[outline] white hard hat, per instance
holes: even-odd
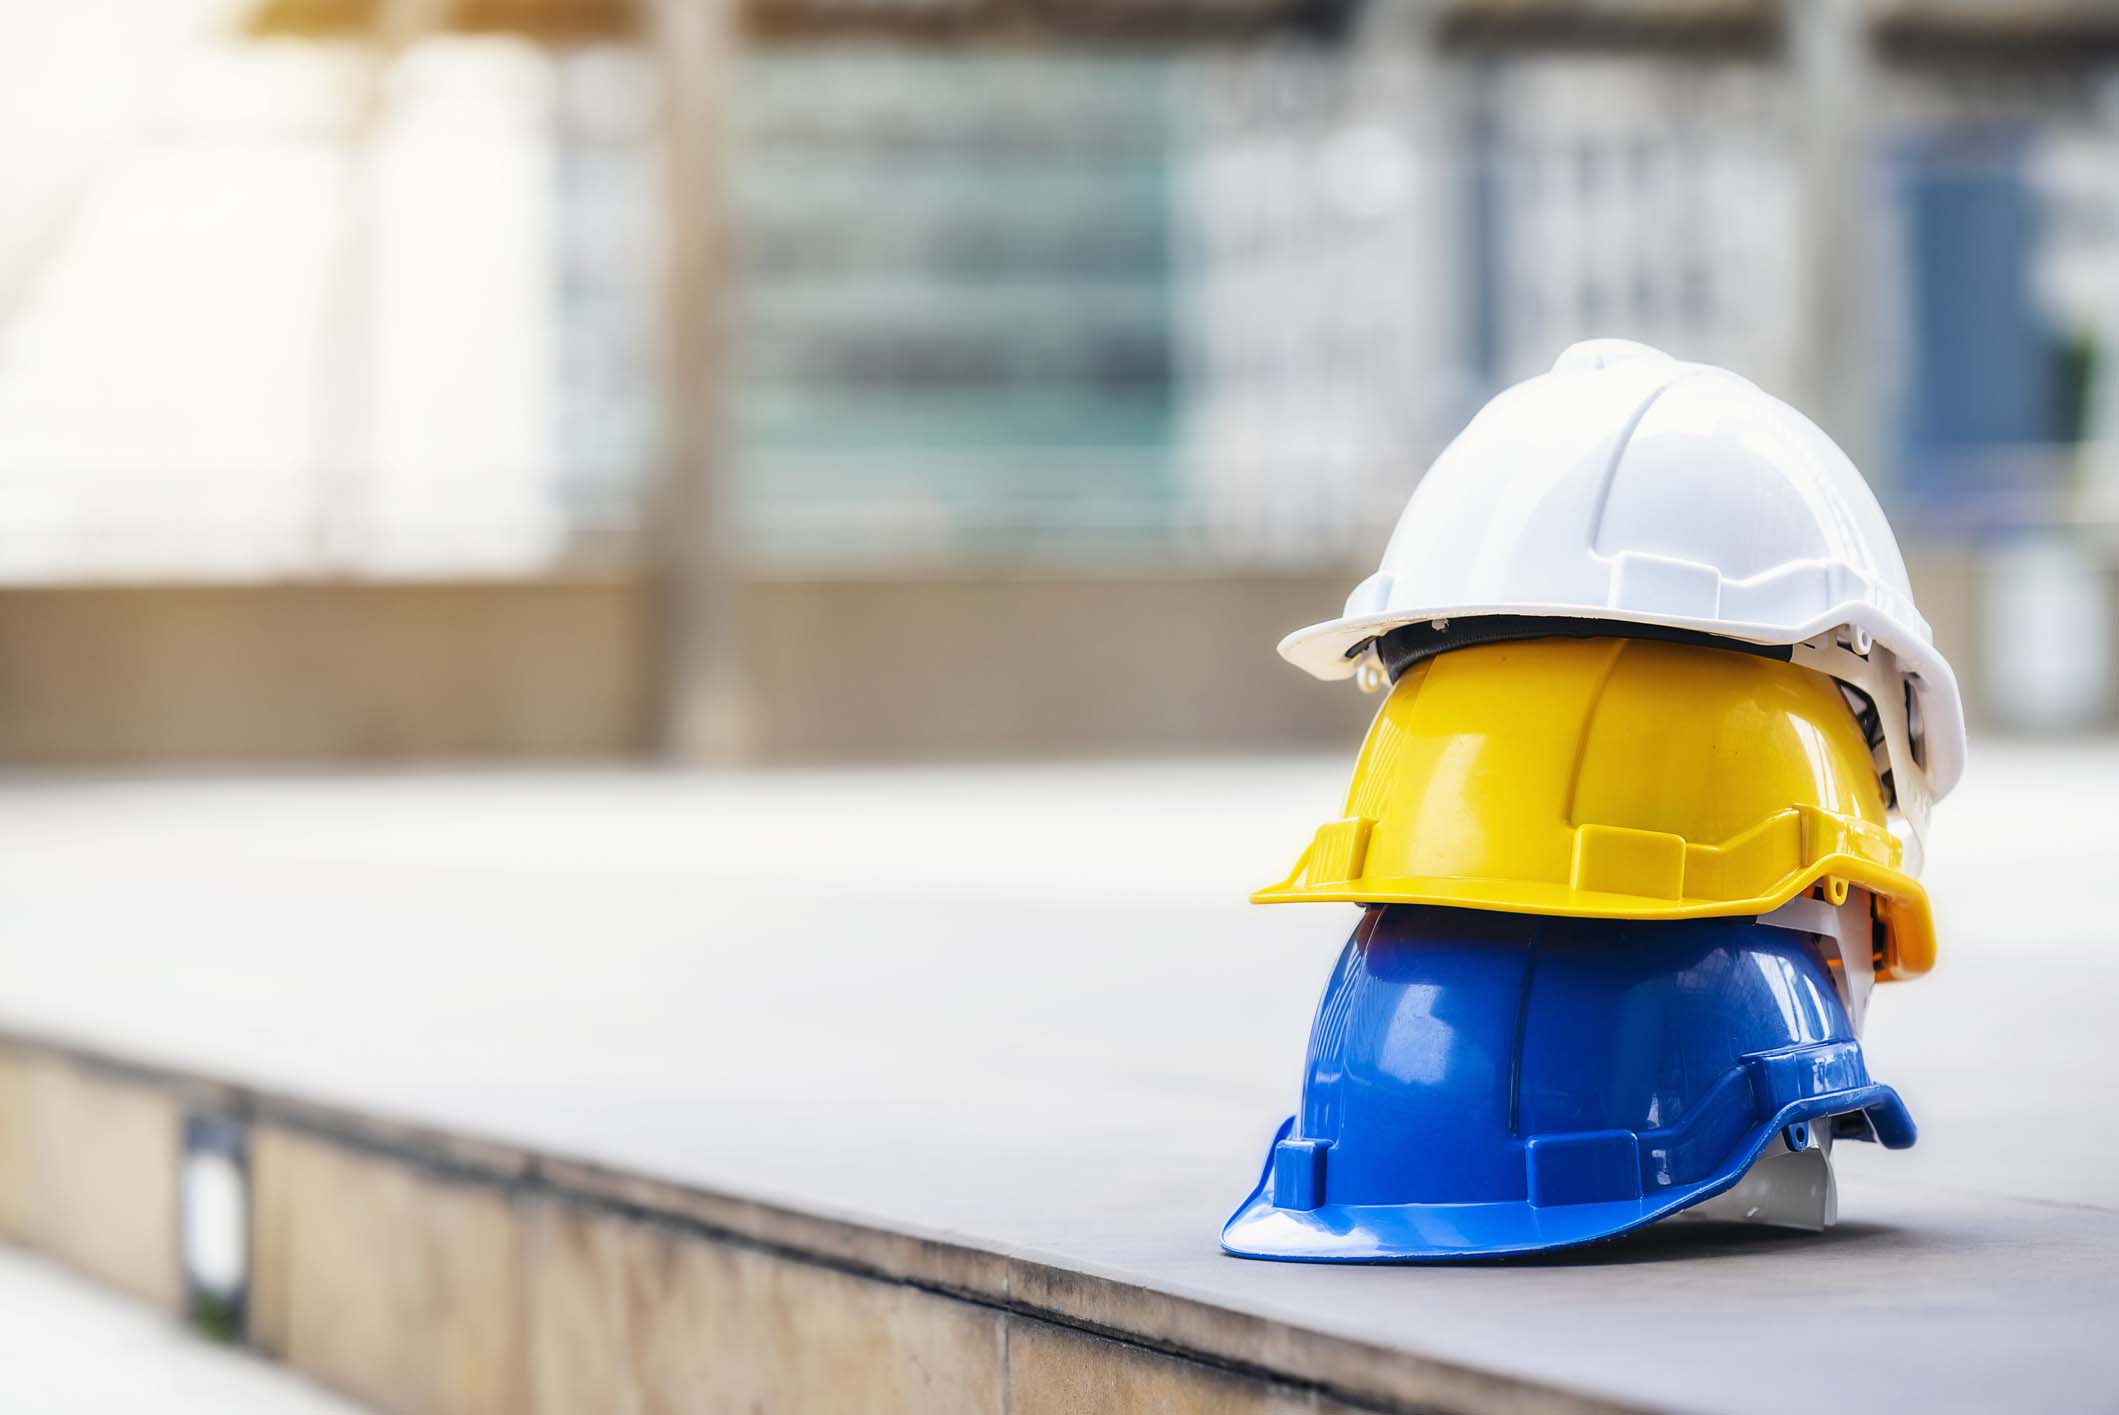
[[[1425,622],[1456,642],[1484,615],[1586,621],[1563,632],[1590,632],[1593,624],[1658,628],[1787,649],[1788,656],[1860,691],[1874,708],[1877,754],[1918,852],[1930,803],[1953,787],[1963,770],[1965,731],[1958,686],[1915,605],[1904,563],[1884,513],[1858,471],[1833,441],[1798,411],[1732,373],[1618,339],[1573,345],[1548,372],[1501,392],[1448,446],[1416,488],[1386,548],[1379,571],[1355,588],[1341,617],[1294,632],[1278,645],[1284,658],[1321,678],[1350,677],[1390,631]]]

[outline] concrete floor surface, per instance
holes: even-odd
[[[1546,1263],[1353,1270],[1247,1263],[1220,1256],[1215,1233],[1252,1181],[1272,1127],[1293,1108],[1310,1011],[1355,911],[1349,906],[1248,907],[1245,892],[1284,873],[1316,823],[1337,814],[1344,762],[1282,761],[709,776],[636,772],[208,779],[17,778],[0,787],[0,1025],[675,1180],[1003,1249],[1383,1344],[1650,1405],[1719,1410],[1838,1409],[2112,1409],[2119,1399],[2119,1118],[2108,1079],[2119,1045],[2119,961],[2105,848],[2119,795],[2119,749],[1981,746],[1964,787],[1940,808],[1928,872],[1942,939],[1937,973],[1881,990],[1868,1021],[1871,1070],[1904,1093],[1924,1133],[1909,1153],[1842,1148],[1842,1227],[1819,1238],[1712,1229],[1664,1230]]]

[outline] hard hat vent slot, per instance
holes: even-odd
[[[1525,1145],[1528,1200],[1533,1206],[1543,1206],[1638,1199],[1642,1196],[1641,1169],[1637,1135],[1631,1131],[1618,1130],[1531,1138]]]
[[[1323,825],[1315,832],[1304,877],[1311,886],[1349,881],[1361,877],[1374,821],[1365,817],[1350,817]]]
[[[1808,1045],[1746,1057],[1754,1092],[1762,1110],[1777,1111],[1794,1102],[1825,1092],[1856,1090],[1871,1085],[1859,1044],[1851,1041]]]
[[[1327,1153],[1330,1142],[1292,1138],[1279,1141],[1274,1150],[1272,1172],[1273,1204],[1278,1208],[1302,1211],[1314,1210],[1324,1202]]]
[[[1610,591],[1610,605],[1613,609],[1710,619],[1720,615],[1722,577],[1714,567],[1693,562],[1634,552],[1623,552],[1614,557]]]
[[[1681,835],[1602,825],[1585,825],[1576,829],[1570,883],[1574,890],[1676,900],[1683,896],[1687,843]]]

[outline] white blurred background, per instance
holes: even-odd
[[[0,17],[0,759],[40,763],[668,755],[709,760],[883,759],[1259,749],[1347,741],[1360,709],[1275,664],[1270,642],[1331,608],[1372,560],[1421,468],[1483,399],[1583,336],[1625,335],[1731,367],[1804,406],[1857,456],[1893,513],[1929,617],[1966,680],[1981,729],[2073,735],[2116,721],[2111,546],[2119,468],[2119,13],[2097,4],[1847,3],[1227,0],[1043,10],[1025,0],[864,6],[769,0],[728,8],[616,0],[5,0]],[[866,684],[862,713],[818,702],[849,677]]]

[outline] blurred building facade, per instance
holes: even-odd
[[[23,75],[0,132],[14,206],[0,232],[0,582],[0,654],[23,666],[0,699],[0,753],[15,759],[647,749],[668,717],[670,498],[673,406],[709,412],[712,497],[732,563],[714,591],[740,604],[725,662],[752,703],[750,754],[772,757],[1271,745],[1338,733],[1357,709],[1272,662],[1274,633],[1325,613],[1375,553],[1419,471],[1484,398],[1579,338],[1619,333],[1726,366],[1804,402],[1863,459],[1907,540],[1929,611],[1991,720],[2045,731],[2103,725],[2115,714],[2109,527],[2119,490],[2119,29],[2098,5],[1871,4],[1822,69],[1802,57],[1809,7],[1738,3],[1129,6],[1054,13],[995,1],[848,9],[782,0],[736,11],[715,74],[715,364],[672,363],[671,244],[698,238],[674,217],[655,5],[208,1],[128,31],[129,0],[95,0],[68,17],[8,9]],[[819,686],[856,673],[877,699],[865,734],[815,702]]]

